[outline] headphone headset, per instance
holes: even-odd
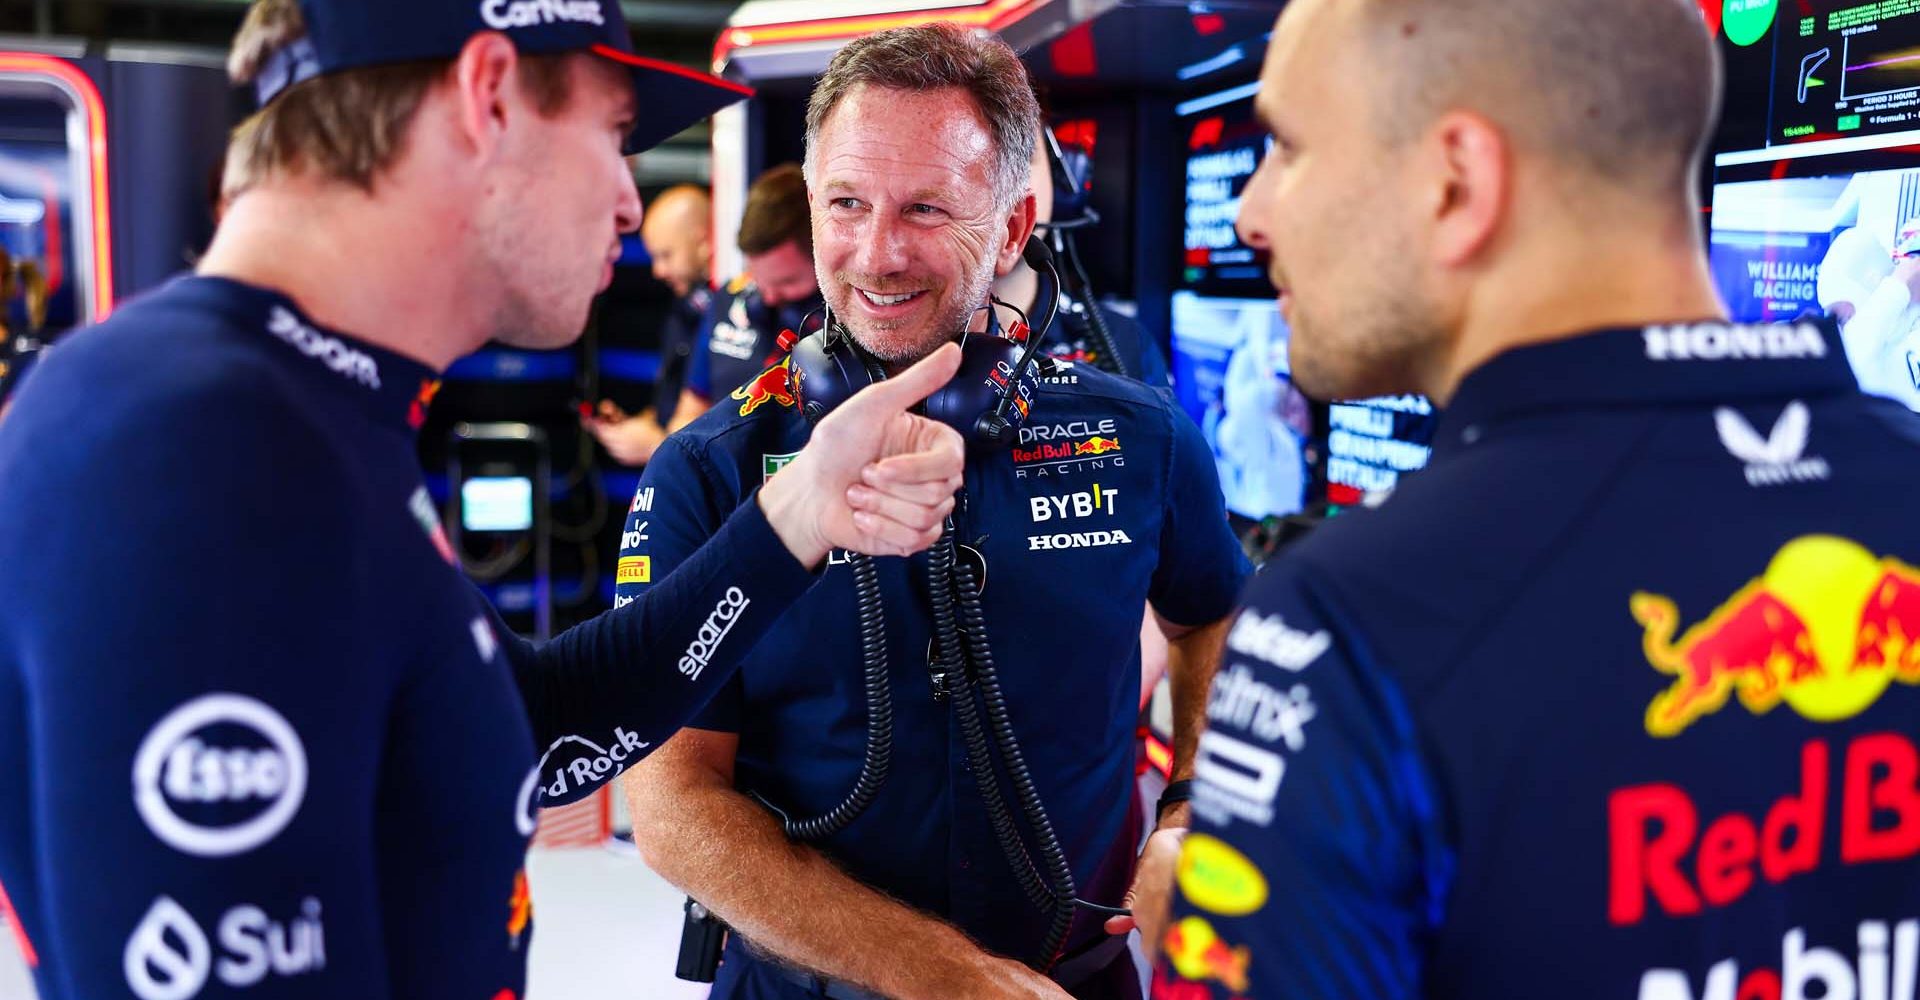
[[[1032,370],[1041,345],[1058,312],[1058,295],[1041,298],[1046,311],[1037,332],[1028,332],[1025,322],[1016,325],[1012,336],[961,332],[962,361],[952,380],[929,396],[921,408],[926,416],[956,429],[975,453],[1011,446],[1030,412],[1037,383]],[[886,378],[885,366],[859,346],[852,334],[827,311],[824,328],[803,338],[788,332],[781,340],[791,347],[787,386],[809,422],[818,421],[862,389]],[[1023,250],[1023,259],[1038,272],[1059,280],[1050,249],[1033,237]]]

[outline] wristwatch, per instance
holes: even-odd
[[[1155,810],[1155,816],[1156,822],[1170,806],[1189,801],[1192,797],[1192,779],[1182,779],[1169,783],[1159,798]]]

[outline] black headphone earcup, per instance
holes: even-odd
[[[831,335],[832,326],[798,340],[792,350],[789,363],[791,387],[798,407],[810,421],[817,421],[860,391],[884,377],[884,371],[877,375],[851,344],[851,338]]]

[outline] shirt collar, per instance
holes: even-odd
[[[232,311],[243,325],[255,330],[287,355],[290,365],[320,384],[332,386],[367,412],[377,422],[418,431],[440,386],[439,375],[423,363],[315,323],[286,294],[220,277],[196,276],[183,281]]]
[[[1433,445],[1438,456],[1477,441],[1489,425],[1542,410],[1591,409],[1696,402],[1730,402],[1747,399],[1815,396],[1858,391],[1837,330],[1829,321],[1804,321],[1774,324],[1735,324],[1713,321],[1608,329],[1509,350],[1467,374],[1440,420]]]

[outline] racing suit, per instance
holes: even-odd
[[[1821,325],[1733,326],[1706,323],[1609,330],[1505,352],[1466,376],[1440,421],[1431,466],[1407,478],[1381,509],[1342,514],[1286,553],[1251,586],[1211,694],[1192,811],[1155,997],[1388,998],[1544,997],[1661,1000],[1810,997],[1910,1000],[1920,971],[1920,644],[1920,529],[1910,499],[1920,487],[1920,416],[1858,390],[1836,331]]]

